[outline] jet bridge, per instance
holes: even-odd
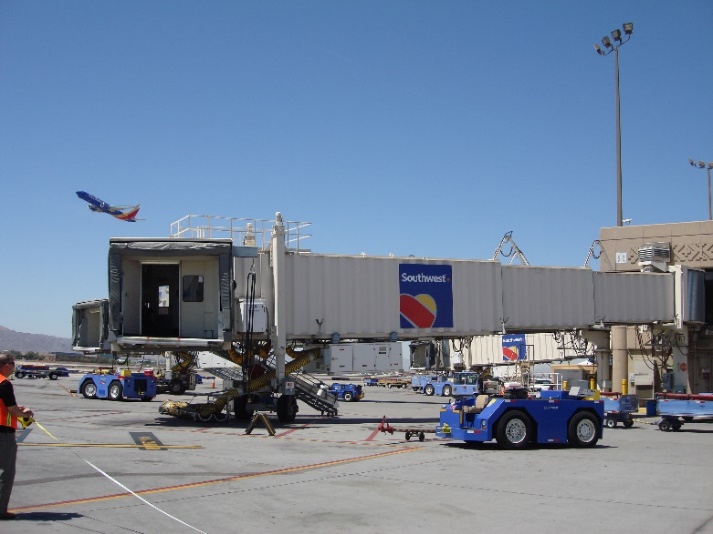
[[[681,295],[688,286],[685,271],[662,273],[604,273],[585,268],[542,267],[505,265],[493,260],[475,260],[316,254],[294,245],[289,228],[304,225],[285,222],[278,212],[269,236],[236,244],[231,237],[111,238],[109,245],[109,287],[108,312],[98,315],[106,319],[107,334],[95,335],[79,329],[73,333],[75,346],[88,351],[89,340],[101,340],[104,349],[117,353],[152,353],[168,351],[207,350],[220,354],[239,352],[249,356],[252,342],[268,343],[275,356],[275,382],[280,389],[285,380],[285,353],[291,345],[306,348],[342,341],[401,341],[441,338],[459,338],[505,332],[544,332],[630,324],[679,323],[687,319]],[[89,314],[92,306],[75,305],[73,324],[84,325],[83,316]]]

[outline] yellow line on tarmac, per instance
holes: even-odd
[[[155,449],[203,449],[204,447],[200,445],[186,445],[182,446],[178,445],[156,445],[134,444],[99,444],[77,443],[18,443],[19,446],[24,447],[93,447],[100,448],[104,447],[109,448],[130,448]]]
[[[285,474],[347,464],[376,459],[419,450],[418,446],[398,450],[373,454],[369,455],[300,466],[289,467],[249,474],[178,485],[163,487],[133,492],[137,495],[143,496],[158,493],[197,488],[206,486],[232,482],[266,476]],[[10,511],[18,513],[72,505],[79,505],[134,496],[130,493],[116,494],[64,501],[14,508]]]

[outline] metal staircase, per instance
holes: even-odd
[[[338,401],[337,396],[328,392],[328,388],[326,384],[320,380],[306,373],[293,373],[287,375],[295,384],[295,397],[324,415],[334,416],[338,414]],[[212,368],[204,368],[203,370],[225,380],[235,380],[239,381],[243,379],[242,371],[239,367],[235,368],[216,367]],[[274,357],[272,357],[262,362],[262,366],[269,372],[274,372],[275,368],[274,361]]]
[[[293,374],[289,377],[295,381],[295,387],[296,397],[313,408],[320,411],[322,415],[336,416],[338,413],[338,401],[337,396],[329,392],[327,386],[323,382],[308,374],[302,373],[300,374]]]

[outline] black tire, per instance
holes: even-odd
[[[575,447],[582,448],[594,447],[598,441],[600,429],[598,427],[601,423],[594,415],[588,412],[577,412],[570,421],[568,435],[570,444]]]
[[[56,373],[53,372],[49,374],[50,381],[51,380],[57,380],[59,375]]]
[[[405,433],[405,439],[408,441],[410,441],[411,435],[412,434],[408,431],[406,432]]]
[[[605,421],[605,424],[607,428],[615,428],[617,423],[615,419],[610,417],[607,417]]]
[[[660,422],[658,426],[661,431],[667,432],[671,431],[672,427],[672,425],[670,421],[666,419],[665,419]]]
[[[443,388],[442,392],[442,396],[445,396],[450,397],[452,393],[452,387],[449,385],[445,385]]]
[[[682,423],[678,421],[672,423],[672,429],[674,432],[679,431],[682,425]]]
[[[119,401],[123,399],[123,387],[121,383],[117,381],[113,381],[109,386],[108,395],[111,400]]]
[[[250,399],[249,395],[244,395],[234,400],[234,407],[235,415],[236,419],[241,420],[247,420],[252,417],[254,412],[246,407]]]
[[[17,372],[15,372],[15,378],[21,379],[24,378],[25,374],[21,371]]]
[[[623,424],[624,427],[627,428],[627,429],[632,427],[634,423],[633,421],[625,421]]]
[[[92,380],[87,380],[81,385],[80,391],[84,397],[89,399],[96,398],[97,394],[97,390],[96,386]]]
[[[169,389],[170,393],[177,395],[182,395],[186,390],[185,385],[178,379],[173,379],[169,385]]]
[[[435,390],[432,384],[427,384],[424,389],[424,391],[425,395],[429,396],[433,396],[435,392]]]
[[[345,401],[348,402],[352,401],[353,399],[353,394],[350,392],[344,392],[344,394],[343,396]]]
[[[533,432],[532,423],[529,417],[523,412],[516,410],[512,410],[504,414],[497,424],[496,439],[499,445],[504,448],[513,450],[526,449],[530,444],[533,437]]]
[[[419,436],[419,441],[422,442],[425,440],[425,434],[424,432],[420,432],[418,438]]]
[[[279,422],[292,422],[295,420],[298,409],[296,398],[292,395],[281,395],[278,400],[276,409]]]

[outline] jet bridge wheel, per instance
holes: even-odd
[[[532,423],[529,417],[524,413],[518,410],[512,410],[504,414],[497,425],[496,438],[498,444],[507,449],[523,449],[528,447],[533,437],[533,432]]]
[[[281,395],[277,401],[276,410],[279,422],[292,422],[295,420],[298,409],[297,403],[295,397],[292,395]]]
[[[237,398],[234,402],[234,406],[235,418],[238,420],[249,420],[253,416],[254,410],[247,410],[247,405],[251,400],[251,395],[244,395]]]
[[[169,384],[169,389],[170,393],[177,395],[182,395],[186,390],[186,386],[178,379],[173,379]]]
[[[573,446],[581,448],[593,447],[597,443],[599,438],[598,431],[598,422],[596,417],[592,414],[588,412],[579,412],[574,415],[569,424],[568,433],[569,441]]]

